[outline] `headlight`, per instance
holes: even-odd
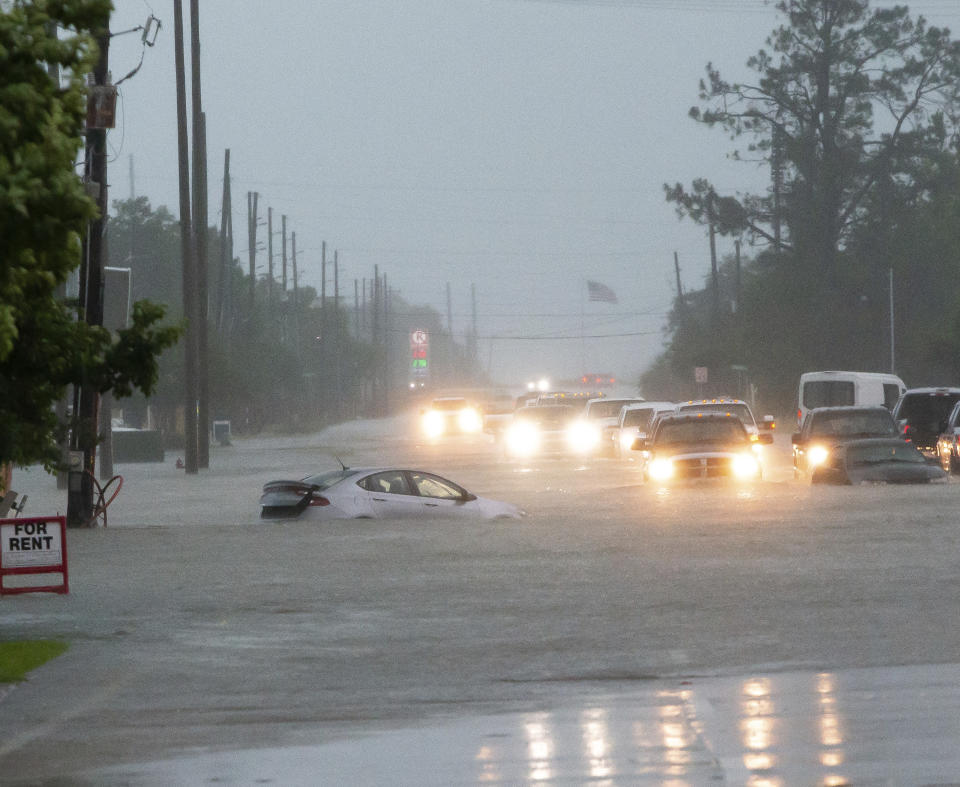
[[[480,431],[482,424],[482,420],[478,412],[472,408],[466,408],[461,410],[458,416],[458,424],[461,431],[470,433]]]
[[[759,464],[752,455],[744,453],[745,454],[738,454],[733,458],[732,468],[734,476],[740,479],[744,479],[755,478],[759,472]]]
[[[655,480],[660,481],[664,481],[669,479],[673,476],[674,468],[672,461],[668,459],[659,458],[650,462],[648,470],[649,476]]]
[[[568,444],[572,450],[585,453],[594,449],[598,444],[600,440],[600,431],[596,426],[585,421],[574,421],[567,430],[567,438]]]
[[[808,454],[808,465],[812,468],[816,467],[824,463],[827,459],[829,455],[828,449],[820,445],[815,445],[810,448]]]
[[[638,433],[627,431],[622,431],[620,437],[620,446],[625,451],[631,451],[634,441],[637,439]]]
[[[510,453],[517,456],[530,456],[538,451],[540,439],[539,429],[533,424],[525,421],[521,421],[511,425],[507,430],[505,436],[507,448]]]
[[[427,437],[434,438],[441,436],[445,430],[445,420],[443,414],[432,410],[425,413],[422,422],[423,430]]]

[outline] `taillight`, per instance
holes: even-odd
[[[802,416],[802,410],[798,408],[797,415],[797,423],[800,424]]]
[[[330,505],[330,501],[326,498],[322,496],[314,495],[311,499],[310,506],[319,506],[321,507]]]

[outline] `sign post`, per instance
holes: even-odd
[[[65,594],[69,592],[67,563],[66,520],[64,516],[30,518],[0,519],[0,595],[33,592],[51,592]],[[57,584],[5,587],[4,582],[5,577],[17,575],[37,575],[42,574],[62,574],[62,582]]]

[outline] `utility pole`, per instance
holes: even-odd
[[[269,313],[272,320],[273,310],[273,296],[274,270],[273,263],[274,259],[273,254],[273,240],[272,217],[272,207],[268,207],[268,218],[267,222],[268,230],[268,299]]]
[[[247,191],[248,212],[248,241],[249,275],[250,282],[249,289],[249,309],[248,314],[251,319],[255,309],[256,255],[258,212],[258,193]]]
[[[355,277],[354,280],[354,336],[358,341],[360,338],[361,327],[360,318],[360,303],[359,282]]]
[[[197,382],[197,344],[196,274],[194,265],[192,229],[190,180],[185,81],[182,0],[174,0],[175,32],[175,53],[180,200],[180,216],[183,304],[187,327],[184,339],[185,353],[184,425],[185,431],[185,470],[187,474],[196,474],[198,469],[197,408],[198,387]]]
[[[453,334],[452,323],[452,311],[451,288],[450,282],[446,282],[446,300],[447,322],[447,326],[448,332],[451,338],[451,347],[452,345],[452,338]]]
[[[285,214],[281,216],[282,234],[282,292],[285,296],[288,288],[287,261],[287,237],[286,216]]]
[[[298,292],[298,273],[297,262],[296,233],[292,232],[292,268],[293,290],[293,340],[296,357],[299,359],[300,355],[300,347],[299,312],[298,305],[299,301]]]
[[[475,376],[478,360],[478,343],[476,289],[475,283],[471,283],[471,331],[469,359],[471,370],[471,377]]]
[[[681,281],[679,261],[678,260],[678,253],[674,250],[674,258],[676,281],[678,303],[681,311],[683,311],[685,307],[684,302],[684,298]]]
[[[94,195],[98,209],[98,216],[88,224],[85,252],[80,281],[80,302],[83,308],[82,318],[90,325],[100,326],[103,318],[102,286],[108,199],[106,126],[96,119],[86,132],[86,180],[89,191]],[[72,455],[80,459],[71,461],[71,470],[68,475],[68,491],[67,522],[72,528],[90,525],[93,519],[93,488],[100,401],[99,392],[91,384],[80,384],[74,391],[74,423],[71,435]],[[94,27],[94,33],[99,49],[99,56],[93,72],[93,91],[108,85],[109,21],[109,9]]]
[[[734,311],[739,311],[741,304],[741,242],[738,238],[735,242],[735,292]]]
[[[380,342],[379,328],[380,324],[380,308],[379,304],[380,292],[380,279],[378,265],[374,264],[374,276],[371,282],[371,317],[372,321],[371,332],[372,343],[374,347],[375,357],[371,389],[371,406],[372,412],[375,417],[380,415],[380,384],[381,366],[379,356],[383,351],[382,345],[378,346]]]
[[[333,309],[334,331],[334,365],[335,387],[335,410],[339,418],[342,414],[342,391],[341,368],[341,327],[339,313],[339,271],[338,250],[334,250],[334,294]]]
[[[190,0],[191,34],[192,117],[193,125],[193,228],[196,247],[197,321],[198,423],[197,427],[198,447],[198,467],[206,469],[209,465],[209,406],[207,325],[209,305],[208,300],[208,247],[207,224],[208,207],[206,161],[206,127],[201,98],[200,36],[199,23],[199,0]]]
[[[220,235],[220,260],[218,282],[218,291],[216,315],[216,327],[222,338],[226,336],[225,325],[227,321],[227,301],[230,284],[230,272],[232,268],[232,249],[228,249],[228,237],[232,236],[230,193],[230,176],[229,171],[230,149],[225,149],[224,164],[224,180],[222,200]]]

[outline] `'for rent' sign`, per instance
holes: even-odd
[[[65,518],[61,517],[10,519],[0,520],[0,594],[42,591],[68,593],[67,577],[66,534]],[[63,576],[63,584],[38,586],[24,585],[13,587],[4,586],[4,577],[15,575],[48,574],[59,573]]]

